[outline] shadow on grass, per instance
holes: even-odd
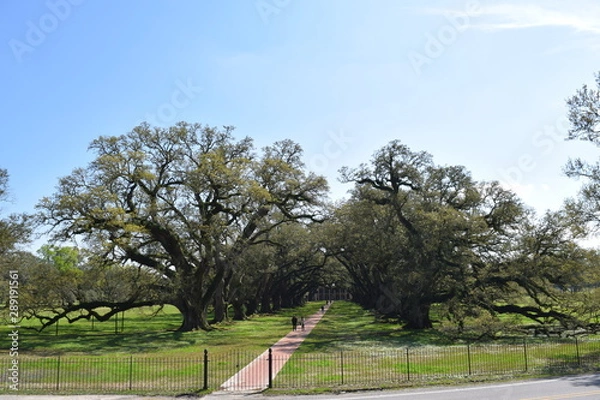
[[[180,332],[175,330],[179,324],[180,318],[179,314],[166,315],[150,318],[146,315],[135,318],[125,319],[125,332],[114,334],[114,323],[96,324],[93,331],[90,323],[84,322],[61,326],[57,336],[52,329],[41,333],[30,330],[22,330],[20,340],[20,351],[27,355],[50,356],[72,354],[85,354],[101,356],[118,353],[137,354],[159,354],[163,356],[201,355],[205,348],[210,350],[221,349],[229,351],[266,349],[290,331],[289,318],[294,314],[307,316],[317,311],[321,304],[310,303],[296,309],[282,310],[275,314],[254,316],[243,322],[233,321],[216,324],[211,331]]]
[[[160,332],[125,334],[87,334],[83,336],[77,335],[25,335],[20,342],[20,350],[26,353],[49,356],[81,352],[92,355],[102,355],[108,353],[125,352],[129,354],[136,353],[144,353],[165,352],[195,345],[201,340],[193,334],[186,334],[175,332]],[[199,346],[198,353],[202,352],[203,348]]]
[[[353,346],[366,347],[399,348],[425,345],[438,346],[456,343],[445,334],[435,329],[421,330],[407,330],[397,323],[383,322],[376,320],[369,311],[361,309],[358,305],[347,302],[334,302],[330,309],[301,346],[301,352],[319,352],[343,350],[351,342]]]

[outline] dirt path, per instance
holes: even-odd
[[[221,386],[220,390],[229,393],[236,391],[252,391],[263,390],[268,387],[268,350],[267,350],[229,379]],[[301,328],[299,323],[297,330],[293,330],[271,347],[272,353],[272,377],[274,378],[283,367],[293,353],[299,346],[320,320],[329,308],[329,303],[324,309],[306,318],[304,329]],[[218,392],[212,395],[218,395]]]

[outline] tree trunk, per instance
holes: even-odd
[[[293,299],[288,295],[282,295],[280,298],[280,303],[279,303],[281,308],[293,308],[295,305]]]
[[[271,296],[270,291],[266,290],[263,293],[261,304],[260,312],[264,314],[271,313],[272,311]]]
[[[181,326],[177,330],[181,332],[186,332],[200,329],[205,331],[211,330],[211,327],[207,320],[206,307],[196,306],[192,306],[186,301],[182,301],[175,304],[178,309],[182,315],[183,319]]]
[[[240,301],[233,301],[232,304],[234,312],[234,314],[233,319],[237,321],[245,320],[246,318],[244,303]]]
[[[277,311],[281,310],[282,306],[282,301],[281,297],[279,293],[274,293],[272,297],[272,309],[273,311]]]
[[[218,286],[215,293],[214,300],[214,318],[212,323],[218,323],[224,321],[226,312],[225,310],[224,291],[224,283],[225,282],[221,281]]]
[[[258,300],[255,298],[248,300],[246,304],[246,315],[252,315],[256,313],[258,308]]]
[[[401,315],[401,319],[406,322],[406,329],[428,329],[433,327],[429,314],[431,305],[429,304],[414,304],[414,305],[407,307],[402,311]]]

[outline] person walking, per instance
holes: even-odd
[[[296,331],[298,322],[298,317],[297,319],[296,315],[293,315],[291,320],[292,324],[293,331]]]
[[[305,317],[303,316],[301,316],[300,323],[302,331],[306,330],[305,329]]]

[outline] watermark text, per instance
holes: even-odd
[[[10,364],[7,377],[10,390],[19,390],[19,327],[20,316],[19,307],[19,276],[18,271],[12,269],[9,273],[9,295],[8,299],[9,317],[9,328],[10,332],[8,335],[10,346],[9,350]]]
[[[73,7],[82,4],[84,0],[49,0],[45,3],[48,12],[42,15],[35,21],[29,20],[25,23],[26,29],[23,40],[14,38],[10,39],[8,43],[17,62],[22,62],[25,56],[32,53],[45,42],[47,37],[58,29],[61,23],[68,19],[71,15]]]

